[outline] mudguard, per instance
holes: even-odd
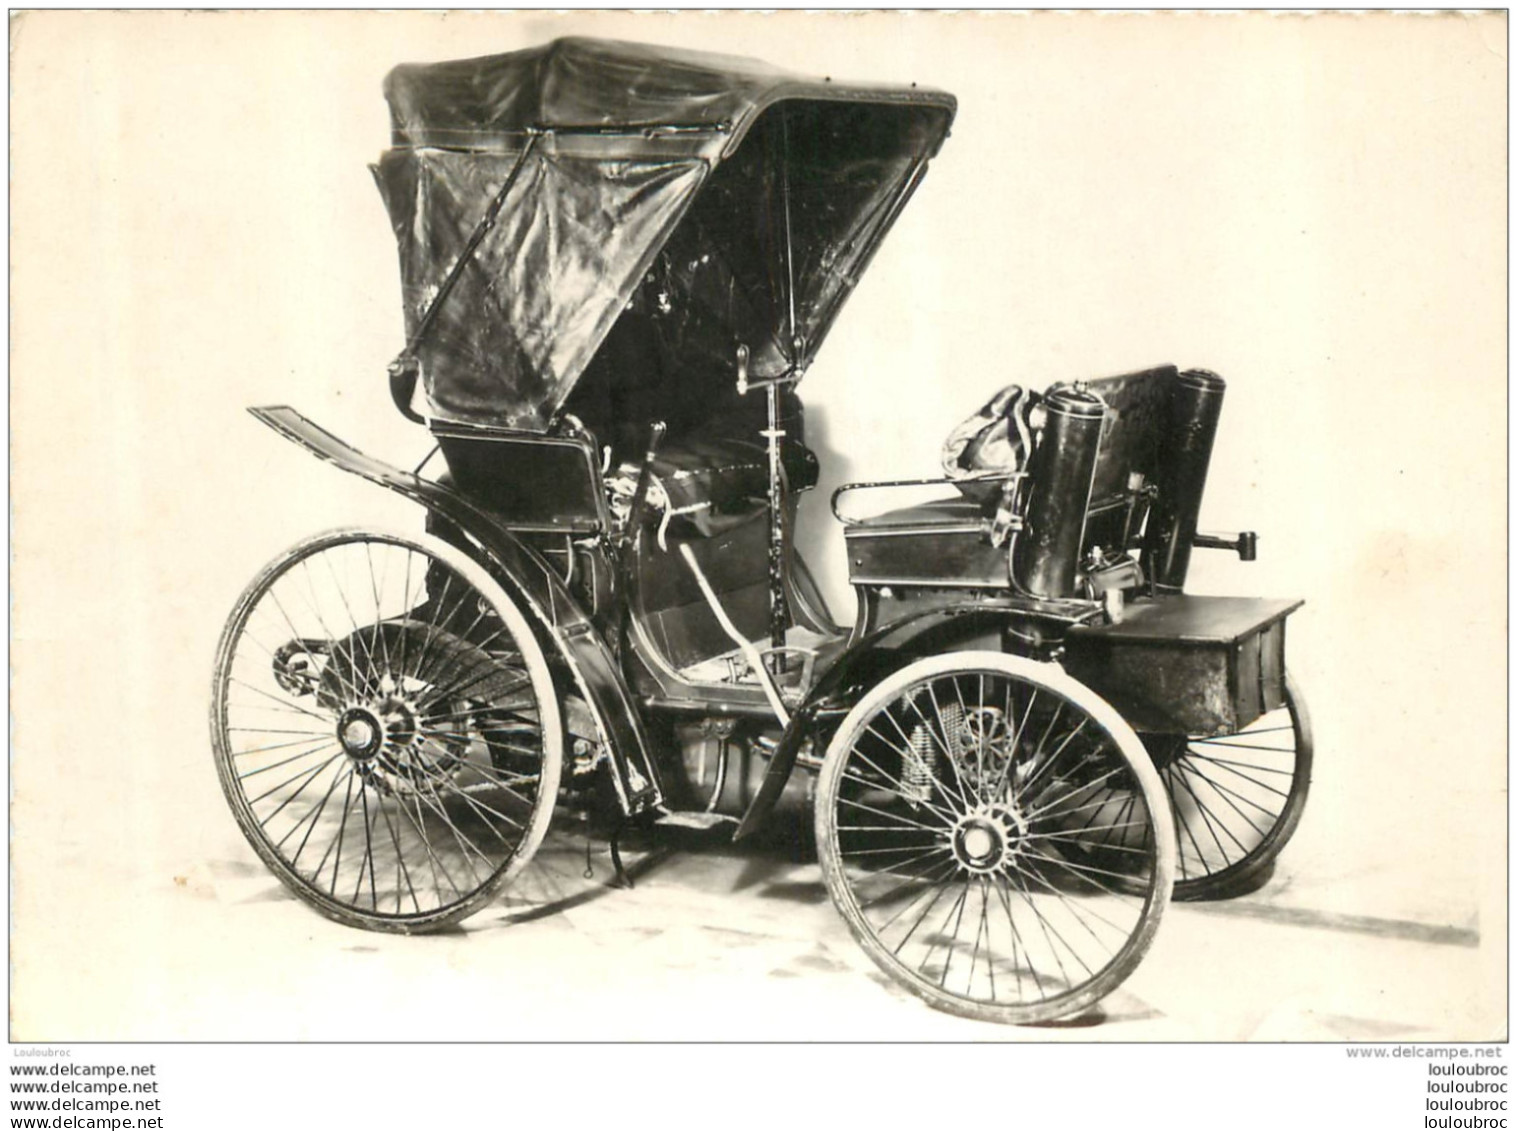
[[[543,627],[544,642],[571,672],[610,749],[615,789],[626,816],[643,812],[662,804],[662,793],[644,729],[613,656],[583,610],[545,561],[525,545],[496,517],[454,489],[369,457],[287,406],[250,407],[251,415],[320,459],[416,502],[465,534],[488,569]]]
[[[1000,641],[1014,638],[1026,641],[1027,646],[1002,650],[1033,653],[1048,639],[1060,639],[1071,623],[1067,617],[1009,602],[1005,604],[977,601],[911,613],[887,624],[851,644],[818,679],[795,712],[776,747],[760,789],[745,812],[734,839],[743,839],[761,826],[778,801],[794,769],[800,749],[825,715],[841,719],[863,693],[897,670],[925,656],[955,650],[994,633]]]

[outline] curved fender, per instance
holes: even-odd
[[[623,810],[630,816],[661,804],[663,800],[645,732],[612,653],[557,575],[541,557],[522,544],[500,520],[455,490],[370,457],[323,429],[288,406],[251,407],[248,412],[283,436],[322,460],[414,501],[466,534],[500,583],[544,626],[546,639],[573,675],[610,748],[614,782]]]
[[[1069,620],[1023,607],[968,604],[915,612],[883,626],[848,647],[820,676],[800,706],[796,709],[773,754],[764,781],[744,815],[734,839],[748,836],[762,824],[778,801],[792,773],[803,741],[813,733],[816,720],[824,713],[845,714],[862,692],[923,655],[953,650],[955,646],[987,634],[1034,623],[1058,622],[1060,636]]]

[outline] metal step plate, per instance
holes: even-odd
[[[665,811],[658,816],[654,823],[659,826],[695,829],[706,831],[722,825],[737,825],[736,818],[722,814],[697,811]]]

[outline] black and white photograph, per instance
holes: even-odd
[[[1507,1041],[1507,18],[1504,13],[31,12],[11,14],[11,1042],[632,1042],[1453,1044]]]

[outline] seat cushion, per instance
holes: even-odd
[[[730,439],[706,439],[688,437],[665,442],[658,451],[653,464],[653,473],[663,487],[673,510],[680,510],[702,503],[709,503],[714,509],[726,511],[767,496],[767,456],[761,445]]]
[[[983,524],[983,508],[976,502],[958,497],[950,497],[899,508],[851,522],[849,528],[866,530],[909,529],[936,527],[965,527],[979,530]]]
[[[666,441],[659,449],[653,464],[653,474],[667,497],[671,514],[700,533],[711,534],[718,516],[744,514],[766,504],[768,489],[768,454],[762,443],[730,438],[686,437]],[[801,444],[785,441],[782,448],[782,460],[789,489],[793,492],[808,489],[817,482],[818,468],[815,456]]]
[[[850,578],[852,584],[903,586],[967,586],[1004,590],[1009,584],[1007,549],[991,540],[989,525],[978,503],[963,498],[953,497],[892,510],[883,514],[850,523],[845,530]]]

